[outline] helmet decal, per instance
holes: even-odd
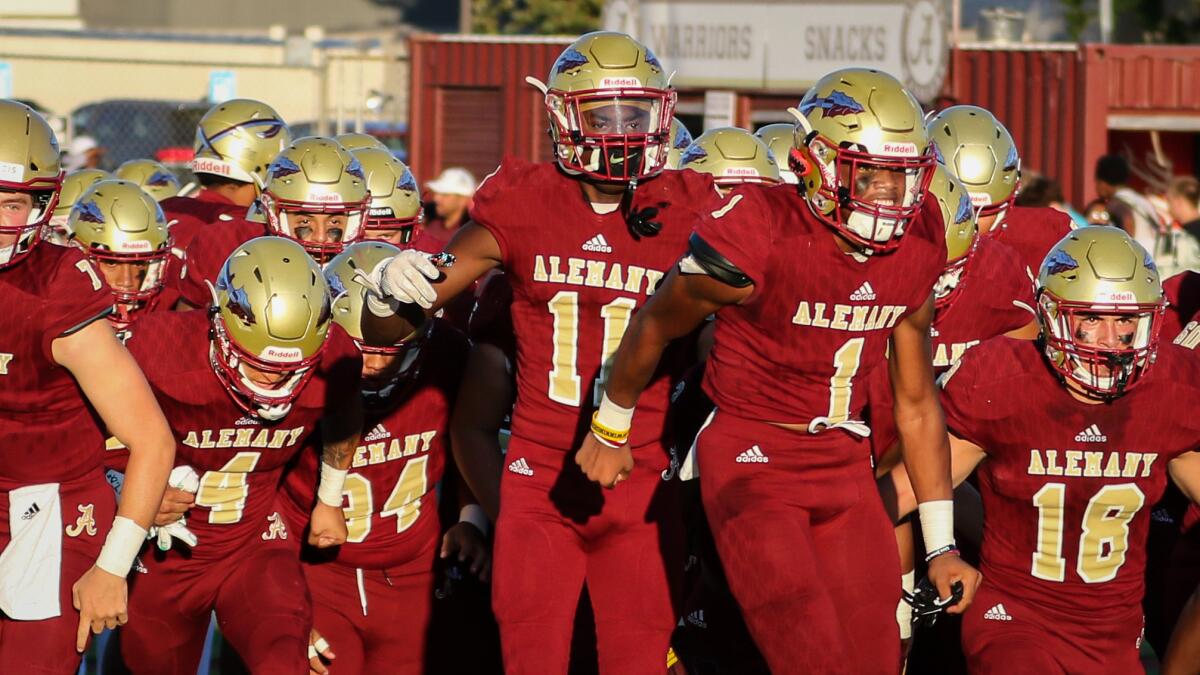
[[[701,145],[693,143],[684,152],[680,160],[681,165],[706,158],[708,153],[706,151]]]
[[[960,194],[959,203],[955,215],[955,223],[961,223],[969,219],[973,214],[973,207],[967,193],[963,190]]]
[[[648,47],[646,50],[646,55],[645,59],[646,63],[659,71],[663,71],[663,66],[652,51]]]
[[[335,299],[348,292],[342,280],[336,273],[326,272],[325,276],[330,288],[330,295]]]
[[[814,108],[820,108],[823,118],[861,113],[866,110],[860,103],[850,96],[839,90],[834,90],[828,97],[815,97],[801,104],[800,111],[806,115]]]
[[[415,178],[410,170],[406,170],[397,183],[396,188],[402,191],[413,192],[418,192],[418,187]]]
[[[156,171],[146,180],[146,185],[151,186],[165,186],[170,184],[174,178],[172,174],[160,171]]]
[[[1156,264],[1151,255],[1148,251],[1146,251],[1144,257],[1143,263],[1146,268],[1151,271],[1157,273],[1157,269]]]
[[[265,120],[245,122],[242,126],[253,127],[265,127],[254,132],[256,135],[263,139],[273,138],[279,134],[285,127],[284,123],[280,120],[276,119],[269,119]]]
[[[1004,169],[1007,170],[1017,169],[1019,161],[1016,145],[1010,146],[1008,154],[1005,161]]]
[[[941,164],[946,164],[944,157],[941,151],[939,146],[935,143],[930,143],[936,163]]]
[[[105,223],[105,218],[98,204],[93,200],[78,203],[75,207],[80,213],[79,220],[99,224]]]
[[[365,180],[363,169],[361,164],[357,158],[353,158],[346,169],[347,173],[360,179],[361,180]]]
[[[1069,254],[1061,249],[1052,253],[1047,259],[1045,263],[1046,273],[1051,275],[1058,274],[1079,268],[1079,263]]]
[[[556,61],[553,67],[552,72],[556,74],[560,74],[573,69],[581,67],[589,62],[588,57],[573,48],[569,48],[562,53]]]
[[[293,161],[284,155],[280,155],[272,163],[269,170],[270,178],[275,179],[295,174],[301,172],[301,168]]]
[[[672,147],[676,149],[683,149],[689,146],[692,142],[693,138],[688,130],[681,124],[678,124],[672,144]]]

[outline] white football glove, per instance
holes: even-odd
[[[430,280],[437,279],[441,274],[437,267],[431,262],[429,254],[412,249],[407,249],[390,259],[382,262],[373,269],[369,281],[377,287],[368,296],[375,293],[385,304],[390,298],[399,303],[415,303],[423,309],[429,309],[437,298],[437,294],[430,284]],[[370,303],[373,313],[378,305]]]
[[[166,551],[172,547],[172,539],[177,539],[191,547],[195,547],[199,540],[186,526],[186,516],[181,516],[179,520],[162,527],[152,526],[148,529],[147,539],[157,538],[157,545],[160,550]],[[191,493],[196,493],[199,488],[199,476],[192,467],[184,465],[174,468],[169,475],[168,486]]]

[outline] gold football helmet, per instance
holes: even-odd
[[[62,179],[57,139],[46,121],[35,111],[22,103],[0,98],[0,192],[12,192],[29,194],[33,205],[27,212],[21,207],[19,216],[7,215],[0,218],[0,270],[15,264],[30,254],[40,240],[40,233],[48,224],[56,204]]]
[[[91,186],[100,181],[115,178],[112,174],[100,169],[81,169],[68,174],[63,179],[57,202],[47,226],[43,231],[43,236],[52,243],[63,246],[68,245],[72,234],[69,228],[69,219],[72,208],[79,199]]]
[[[755,132],[755,136],[764,142],[771,151],[783,182],[791,184],[798,184],[799,180],[795,173],[791,170],[790,162],[791,152],[794,146],[795,132],[795,125],[783,123],[777,123],[763,126]]]
[[[727,191],[738,185],[746,183],[777,183],[781,181],[780,174],[771,152],[763,142],[748,131],[733,127],[724,127],[710,130],[695,139],[682,156],[682,167],[712,175],[719,190]]]
[[[797,168],[804,193],[816,216],[866,253],[886,252],[898,247],[906,226],[917,215],[934,165],[919,103],[894,77],[881,71],[863,68],[842,68],[823,77],[803,96],[798,109],[789,109],[797,120]]]
[[[980,219],[997,216],[987,231],[999,231],[1003,224],[1004,217],[1015,199],[1020,177],[1020,158],[1013,137],[989,110],[976,106],[960,105],[947,108],[932,118],[926,126],[938,158],[958,176],[970,192],[973,205],[979,212]]]
[[[191,163],[192,172],[218,175],[230,179],[254,184],[261,190],[266,182],[268,167],[277,154],[291,142],[291,131],[275,110],[265,103],[248,99],[235,99],[218,104],[208,111],[199,122],[194,143],[194,158]]]
[[[124,162],[116,169],[116,178],[130,181],[138,185],[156,200],[160,202],[169,197],[177,196],[182,188],[180,181],[172,172],[159,162],[147,159],[137,159]]]
[[[681,158],[683,153],[694,140],[692,135],[685,125],[677,118],[672,118],[670,130],[671,145],[668,151],[665,168],[670,169],[677,169],[681,168]]]
[[[358,240],[361,236],[370,198],[363,166],[356,157],[331,138],[309,137],[296,140],[278,155],[269,167],[268,180],[258,200],[271,233],[298,241],[318,261],[325,262],[342,251],[345,245]]]
[[[551,68],[547,85],[531,77],[526,79],[543,92],[550,121],[550,134],[558,163],[567,173],[581,174],[600,181],[627,182],[657,174],[665,167],[672,144],[671,127],[676,95],[660,62],[649,49],[626,34],[600,31],[584,34],[563,51]]]
[[[163,271],[171,252],[172,241],[165,216],[155,199],[131,181],[112,179],[95,183],[79,199],[72,210],[68,228],[73,234],[73,241],[93,262],[105,278],[114,296],[115,310],[108,318],[118,330],[125,329],[135,321],[139,312],[152,309],[163,286]]]
[[[1166,305],[1158,271],[1150,254],[1121,229],[1107,226],[1091,226],[1074,230],[1052,248],[1042,263],[1037,280],[1037,315],[1041,325],[1046,357],[1062,379],[1071,381],[1090,397],[1106,400],[1120,396],[1143,377],[1156,358],[1161,321]],[[1105,345],[1103,337],[1087,341],[1089,326],[1115,315],[1121,325]]]
[[[387,149],[363,148],[351,152],[361,163],[370,195],[370,204],[364,229],[366,238],[400,244],[409,243],[423,217],[423,209],[418,185],[411,171]]]
[[[977,231],[976,216],[965,186],[943,165],[939,163],[935,167],[928,190],[930,196],[937,200],[945,226],[947,261],[945,269],[934,286],[935,306],[940,309],[950,305],[962,290],[963,276],[967,264],[975,248]]]
[[[215,372],[238,406],[247,412],[268,420],[277,420],[286,415],[317,367],[325,345],[331,321],[329,290],[320,268],[298,243],[281,237],[260,237],[240,245],[227,259],[218,276],[216,284],[216,306],[211,310],[213,334],[211,359]],[[252,379],[253,371],[279,377],[276,386],[266,386]]]
[[[369,148],[384,150],[388,149],[384,143],[375,137],[367,133],[349,132],[336,135],[334,139],[346,149],[352,151],[360,149]]]

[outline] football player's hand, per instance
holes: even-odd
[[[148,532],[147,539],[154,538],[159,549],[166,552],[172,548],[172,539],[177,539],[190,547],[196,547],[198,539],[186,526],[186,517],[181,517],[176,521],[164,526],[151,526]]]
[[[348,534],[343,510],[339,507],[332,507],[318,500],[311,514],[308,543],[319,548],[327,548],[340,545],[346,541]]]
[[[310,641],[308,651],[310,671],[310,675],[327,675],[328,671],[326,665],[335,659],[336,655],[333,653],[329,644],[315,628],[310,630]]]
[[[950,598],[952,594],[952,586],[957,582],[961,582],[963,590],[962,600],[944,610],[951,614],[962,614],[970,605],[982,580],[982,574],[973,567],[964,561],[955,553],[944,553],[930,561],[927,576],[938,590],[939,598],[944,599]]]
[[[634,466],[634,461],[630,448],[626,445],[615,448],[605,444],[589,432],[585,437],[582,445],[576,454],[575,460],[588,478],[606,488],[613,488],[622,480],[627,479]]]
[[[177,521],[193,507],[195,502],[195,496],[192,492],[168,486],[165,490],[159,510],[154,519],[154,526],[165,526]]]
[[[425,309],[430,308],[438,296],[429,282],[442,274],[431,261],[428,254],[412,249],[406,249],[374,269],[370,280],[377,285],[381,296],[394,298],[402,303],[415,303]]]
[[[80,614],[76,646],[78,652],[83,653],[87,646],[89,632],[99,635],[105,628],[112,629],[128,622],[127,605],[127,583],[124,579],[94,566],[75,582],[72,588],[73,604]]]
[[[484,534],[474,525],[468,522],[460,522],[448,529],[443,537],[440,556],[443,560],[455,555],[460,562],[470,562],[469,568],[470,572],[478,577],[480,581],[487,582],[490,577],[491,562],[490,553]]]

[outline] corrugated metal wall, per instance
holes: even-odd
[[[531,158],[550,158],[542,95],[523,80],[528,74],[544,80],[557,56],[570,41],[566,39],[509,39],[493,37],[486,41],[468,38],[447,38],[443,36],[414,36],[411,43],[412,83],[412,110],[410,120],[413,169],[420,180],[428,180],[448,166],[468,166],[480,179],[496,166],[504,153]],[[494,143],[480,143],[475,147],[446,137],[461,128],[451,122],[461,117],[460,113],[481,116],[481,129],[500,130],[500,138]],[[482,109],[477,105],[482,99],[502,102],[494,109]]]

